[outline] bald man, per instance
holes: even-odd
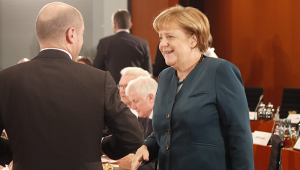
[[[13,170],[20,170],[30,169],[39,170],[89,170],[102,169],[101,156],[103,152],[113,159],[118,159],[136,150],[143,142],[143,131],[138,121],[126,105],[121,102],[117,86],[109,73],[74,61],[79,54],[83,41],[84,24],[82,16],[76,9],[66,4],[57,2],[49,4],[42,8],[36,20],[36,31],[41,50],[39,54],[30,61],[13,66],[0,72],[0,130],[6,129],[13,155]],[[113,135],[102,138],[103,130],[106,125],[111,131]],[[0,151],[8,152],[6,145],[0,145]]]

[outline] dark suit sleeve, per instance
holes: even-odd
[[[152,63],[150,53],[149,47],[147,41],[144,46],[145,50],[144,59],[145,63],[144,61],[142,68],[146,70],[147,70],[151,75],[153,70],[152,67]]]
[[[220,115],[221,119],[226,127],[229,138],[229,145],[232,165],[234,170],[254,170],[253,146],[252,137],[250,126],[248,107],[243,84],[241,76],[238,68],[229,62],[226,61],[219,65],[217,69],[216,79],[217,105],[220,111]]]
[[[9,144],[9,140],[5,140],[7,139],[0,138],[0,165],[5,166],[6,163],[8,165],[12,160],[12,152],[11,148]]]
[[[0,138],[0,165],[4,166],[6,164],[8,165],[12,160],[12,152],[9,142],[10,141],[1,137]],[[2,124],[1,122],[0,125],[0,129],[1,131],[0,136],[1,134],[4,129],[3,125]]]
[[[103,138],[102,143],[102,149],[105,154],[112,159],[119,159],[125,156],[130,153],[134,153],[143,143],[143,127],[138,121],[136,117],[125,104],[121,102],[117,87],[113,79],[108,72],[106,72],[105,87],[105,111],[104,109],[105,115],[105,122],[109,130],[111,131],[112,135]]]
[[[105,58],[106,58],[105,54],[105,50],[103,46],[103,42],[100,40],[98,45],[97,48],[97,53],[95,58],[93,62],[93,67],[106,71],[105,68]]]

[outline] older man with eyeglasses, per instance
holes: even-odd
[[[130,109],[131,107],[131,102],[128,98],[125,93],[125,89],[130,81],[135,79],[141,76],[146,76],[150,77],[151,76],[149,72],[141,68],[137,67],[125,67],[127,68],[122,69],[120,73],[121,73],[121,78],[118,85],[120,95],[121,99],[125,105],[126,104]],[[137,116],[137,112],[131,109],[132,112]]]

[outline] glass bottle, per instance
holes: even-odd
[[[276,112],[277,113],[275,113],[273,118],[276,119],[280,119],[279,110],[280,112],[280,106],[278,106]]]
[[[285,119],[280,119],[279,133],[279,137],[283,140],[284,132],[284,128],[286,121]]]
[[[263,120],[264,119],[265,111],[265,104],[261,103],[257,111],[257,120]]]
[[[289,129],[290,134],[292,129],[291,123],[291,119],[286,119],[286,124],[285,129]]]
[[[266,108],[265,116],[265,120],[268,121],[270,121],[273,117],[274,108],[273,110],[273,104],[270,103],[272,102],[269,102]]]
[[[291,136],[291,148],[293,148],[296,143],[297,139],[297,135],[295,127],[292,127]]]
[[[283,129],[284,131],[283,140],[285,143],[285,148],[291,148],[291,119],[283,119],[285,120],[284,123]]]
[[[280,136],[280,119],[275,119],[274,124],[274,126],[272,130],[272,134]]]
[[[290,148],[291,146],[290,132],[289,129],[286,129],[284,133],[283,140],[285,143],[285,148]]]

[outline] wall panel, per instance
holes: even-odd
[[[288,0],[284,1],[276,0],[270,1],[248,0],[240,1],[232,0],[228,3],[217,1],[219,2],[206,0],[205,7],[205,11],[208,12],[208,16],[211,23],[211,28],[214,39],[214,44],[218,56],[234,63],[241,71],[245,86],[257,86],[264,87],[265,102],[272,102],[276,107],[281,104],[282,92],[284,87],[300,88],[300,81],[298,78],[300,75],[300,69],[298,69],[300,62],[298,45],[300,33],[298,32],[300,25],[300,20],[295,18],[300,14],[299,8],[300,4],[298,1]],[[217,14],[210,15],[212,12]]]
[[[133,23],[132,34],[138,36],[147,40],[148,41],[151,54],[152,61],[154,61],[156,51],[159,40],[158,35],[152,26],[152,23],[155,17],[163,10],[176,4],[178,4],[178,0],[152,0],[148,1],[142,0],[132,0],[132,21]]]

